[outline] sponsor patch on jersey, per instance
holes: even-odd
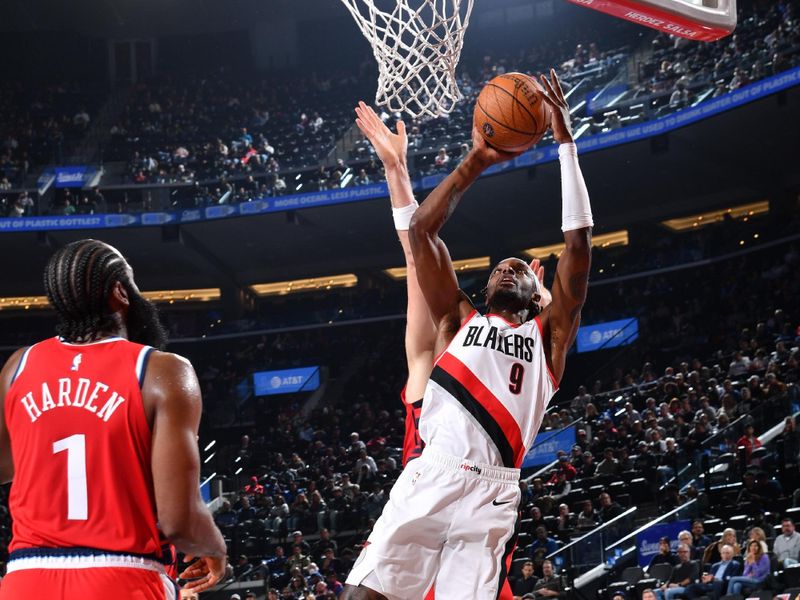
[[[482,473],[482,469],[479,467],[475,465],[470,465],[466,463],[463,463],[459,468],[465,471],[474,472],[480,475]]]

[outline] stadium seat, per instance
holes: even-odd
[[[787,587],[800,587],[800,565],[793,565],[785,568],[783,570],[781,579],[783,584]]]
[[[643,569],[637,566],[625,568],[621,575],[621,579],[625,581],[630,585],[635,585],[638,581],[642,579],[644,575]]]
[[[659,584],[658,580],[652,577],[647,577],[649,578],[642,579],[637,582],[634,588],[634,597],[638,599],[641,598],[641,595],[644,590],[649,588],[654,590]]]
[[[664,582],[668,581],[671,575],[673,568],[673,566],[667,563],[660,563],[652,566],[648,571],[648,576],[655,579],[659,582]]]

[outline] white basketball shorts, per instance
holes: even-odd
[[[506,579],[515,546],[519,499],[519,470],[480,464],[439,453],[427,447],[419,458],[409,463],[391,490],[390,498],[347,579],[349,585],[363,585],[381,593],[390,600],[421,600],[434,584],[436,598],[446,600],[460,598],[494,600],[511,596]]]

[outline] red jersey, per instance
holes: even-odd
[[[141,388],[151,348],[116,337],[88,344],[71,344],[52,338],[33,345],[23,354],[5,399],[5,418],[10,437],[15,473],[9,499],[13,523],[13,537],[9,551],[30,548],[93,548],[118,553],[161,557],[151,466],[151,432],[143,406]]]
[[[422,400],[412,403],[407,403],[405,396],[405,388],[401,393],[401,398],[406,408],[405,433],[403,446],[402,463],[404,468],[410,460],[420,457],[425,445],[420,436],[419,431],[419,420],[422,407]]]

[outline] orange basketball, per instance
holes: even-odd
[[[479,94],[474,111],[474,123],[484,139],[488,144],[501,151],[516,152],[528,149],[540,140],[550,125],[551,112],[543,98],[541,85],[532,77],[521,73],[513,72],[494,77]]]

